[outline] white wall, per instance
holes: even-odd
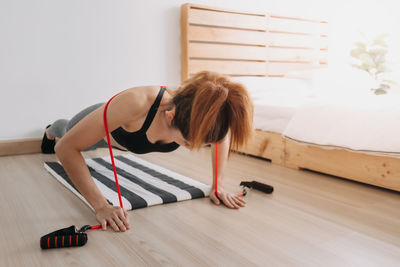
[[[41,137],[45,126],[57,118],[69,118],[84,107],[99,102],[104,102],[116,92],[136,85],[165,84],[177,85],[180,80],[180,5],[188,1],[178,0],[115,0],[0,0],[0,86],[1,94],[0,117],[1,124],[0,140]],[[319,17],[334,5],[340,7],[336,0],[328,4],[324,1],[310,0],[299,1],[295,0],[205,0],[201,1],[193,0],[192,3],[236,9],[240,9],[310,17]]]
[[[329,13],[331,26],[329,35],[330,39],[330,52],[333,63],[351,63],[351,57],[349,57],[349,50],[354,48],[354,42],[363,40],[359,32],[364,32],[368,37],[372,39],[383,33],[389,34],[387,41],[389,46],[389,52],[388,56],[390,61],[400,61],[400,32],[398,28],[400,24],[400,18],[398,14],[398,1],[394,0],[341,0],[342,3],[338,2],[338,6],[333,4]]]

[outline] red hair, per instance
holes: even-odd
[[[204,71],[198,73],[184,82],[178,90],[174,92],[174,96],[172,102],[175,106],[176,110],[172,125],[176,127],[181,131],[184,138],[190,142],[190,149],[199,148],[205,143],[211,143],[220,142],[230,131],[230,149],[236,149],[246,143],[252,132],[253,128],[252,124],[253,118],[253,105],[249,95],[246,89],[242,84],[231,81],[226,76],[213,72]]]

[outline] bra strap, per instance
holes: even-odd
[[[158,94],[147,115],[144,123],[139,131],[143,131],[146,132],[150,126],[157,112],[159,106],[161,102],[162,97],[166,89],[166,87],[165,86],[161,86]]]

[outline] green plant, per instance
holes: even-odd
[[[363,41],[359,41],[354,43],[355,47],[350,51],[350,55],[357,60],[357,63],[352,66],[365,71],[372,75],[377,82],[377,88],[370,88],[376,95],[382,94],[386,94],[388,89],[390,89],[392,83],[394,82],[389,80],[384,79],[385,73],[389,72],[388,64],[386,60],[386,56],[388,52],[388,46],[386,40],[389,34],[382,34],[375,38],[369,39],[365,34],[361,34]]]

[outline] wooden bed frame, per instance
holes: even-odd
[[[182,81],[201,70],[209,70],[233,76],[283,77],[287,71],[327,67],[328,49],[327,21],[315,20],[264,13],[232,10],[191,4],[184,4],[181,8],[181,49]],[[297,169],[307,169],[378,186],[394,190],[400,191],[400,158],[383,155],[363,153],[346,149],[336,148],[307,144],[289,139],[278,133],[256,130],[253,138],[246,147],[238,151],[240,152],[268,159],[274,163]]]

